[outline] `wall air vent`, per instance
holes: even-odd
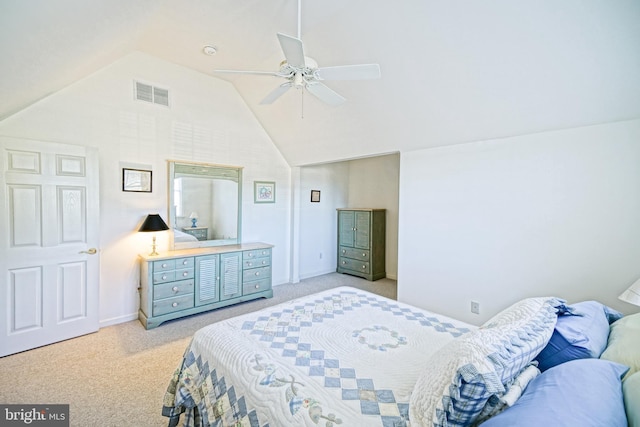
[[[136,81],[134,87],[135,95],[135,99],[141,101],[152,103],[169,107],[169,90],[167,89],[161,88]]]

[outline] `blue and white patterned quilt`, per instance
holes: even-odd
[[[476,328],[465,323],[354,288],[341,287],[304,297],[210,325],[196,332],[168,388],[164,401],[163,414],[170,418],[169,426],[178,425],[181,416],[184,426],[327,426],[409,426],[408,416],[410,396],[417,378],[430,355],[452,339]]]

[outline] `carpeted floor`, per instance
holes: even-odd
[[[161,415],[163,396],[172,374],[178,365],[190,338],[197,329],[219,320],[253,311],[301,296],[340,286],[351,286],[396,299],[396,282],[387,278],[372,282],[352,276],[333,273],[305,280],[295,284],[287,284],[274,287],[274,297],[244,303],[165,323],[158,328],[146,331],[137,320],[101,329],[99,332],[17,354],[0,358],[0,374],[3,380],[0,389],[0,402],[4,404],[70,404],[71,426],[85,427],[100,426],[165,426],[168,420]]]

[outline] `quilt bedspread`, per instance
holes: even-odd
[[[343,424],[351,426],[408,426],[409,400],[416,380],[430,355],[452,339],[476,328],[463,322],[423,310],[355,288],[341,287],[294,300],[210,325],[196,332],[185,352],[183,360],[171,380],[164,399],[163,414],[169,418],[169,426],[178,425],[182,416],[183,426],[322,426],[331,427]]]

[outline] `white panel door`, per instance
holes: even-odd
[[[98,157],[96,149],[86,147],[4,137],[0,137],[0,357],[93,332],[98,331],[99,259],[98,253],[99,219]]]

